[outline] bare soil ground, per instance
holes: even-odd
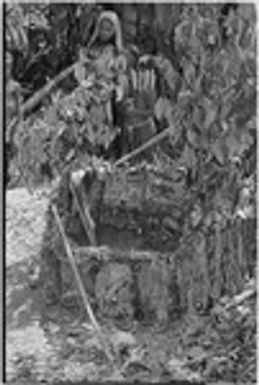
[[[38,258],[45,222],[44,216],[48,203],[46,195],[48,189],[37,190],[32,196],[26,189],[19,188],[7,191],[6,208],[6,333],[6,373],[7,381],[27,382],[38,382],[71,381],[75,383],[82,380],[105,380],[109,379],[132,380],[200,380],[203,374],[214,369],[219,363],[224,351],[219,356],[213,351],[219,340],[219,331],[213,329],[207,317],[183,318],[173,323],[164,331],[138,324],[130,331],[121,331],[107,321],[100,320],[103,332],[113,343],[115,370],[110,365],[93,328],[87,317],[81,314],[77,307],[71,308],[53,306],[46,308],[41,296],[41,288],[38,281],[39,267]]]
[[[74,314],[68,309],[51,307],[46,314],[38,281],[38,259],[45,222],[44,217],[48,203],[46,195],[47,190],[37,190],[32,196],[26,189],[21,188],[7,191],[6,208],[6,307],[6,345],[7,363],[6,372],[8,381],[43,381],[65,380],[78,381],[84,379],[103,379],[108,377],[145,379],[162,377],[165,370],[165,363],[170,360],[175,342],[176,335],[173,329],[167,335],[157,333],[157,339],[151,339],[146,327],[132,333],[121,332],[113,326],[108,323],[102,326],[105,333],[113,333],[116,341],[115,351],[117,367],[125,366],[121,373],[114,373],[110,368],[102,348],[87,318],[80,319],[78,311]],[[120,348],[125,345],[128,351],[124,359],[120,354]]]

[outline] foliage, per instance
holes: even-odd
[[[181,156],[176,163],[185,168],[186,172],[190,177],[190,187],[195,187],[202,178],[209,180],[217,169],[218,176],[214,175],[214,193],[208,182],[202,196],[216,206],[221,199],[221,206],[231,205],[230,199],[237,194],[242,178],[253,173],[254,155],[250,155],[251,166],[244,170],[247,154],[255,154],[255,91],[256,71],[250,64],[255,61],[255,27],[253,17],[248,21],[247,16],[252,10],[250,5],[240,7],[237,11],[231,10],[219,24],[221,10],[219,5],[205,7],[196,5],[186,6],[182,14],[182,21],[176,26],[174,37],[175,48],[181,63],[183,79],[181,89],[178,95],[177,105],[170,105],[170,99],[166,98],[157,100],[157,117],[165,116],[169,124],[175,124],[172,118],[176,110],[184,115],[181,128],[175,127],[172,137],[173,143],[176,137],[183,136],[185,144]],[[224,187],[220,189],[216,180],[220,182],[225,172]],[[227,196],[228,188],[233,196]],[[223,29],[228,36],[224,38]],[[212,202],[210,200],[214,194]]]
[[[64,170],[67,164],[70,164],[75,157],[79,163],[81,159],[87,159],[87,155],[102,148],[106,150],[109,148],[117,133],[116,129],[112,129],[107,114],[107,105],[110,93],[109,84],[103,83],[96,83],[94,80],[91,84],[83,85],[79,85],[72,93],[67,95],[59,92],[52,96],[53,104],[42,110],[42,115],[27,119],[18,129],[16,135],[16,140],[19,157],[19,167],[24,170],[23,174],[23,178],[29,182],[36,183],[35,176],[40,181],[41,170],[44,165],[48,165],[51,172],[57,175],[61,174]]]
[[[153,154],[153,162],[168,172],[169,186],[174,189],[174,198],[181,210],[181,221],[164,221],[181,234],[178,248],[173,254],[176,286],[179,297],[175,301],[176,307],[192,316],[198,313],[206,314],[223,295],[234,296],[242,290],[246,279],[255,274],[255,251],[256,121],[256,49],[254,5],[248,4],[226,6],[218,4],[169,5],[166,12],[157,5],[156,9],[159,14],[158,22],[163,38],[169,40],[175,58],[167,56],[164,47],[153,58],[157,73],[163,75],[154,109],[155,117],[160,129],[172,125],[171,135]],[[94,145],[99,144],[107,149],[113,139],[107,132],[105,119],[99,106],[102,102],[101,88],[95,83],[94,87],[81,84],[69,94],[59,91],[52,97],[51,104],[35,115],[27,118],[17,134],[16,140],[22,152],[20,163],[28,181],[41,172],[42,165],[50,163],[60,176],[67,163],[74,159],[86,163]],[[48,46],[53,59],[52,76],[76,57],[76,42],[82,42],[71,26],[75,26],[71,20],[83,17],[81,13],[85,10],[90,19],[84,36],[86,40],[97,11],[96,7],[91,5],[66,6],[58,19],[58,5],[52,5],[53,17],[47,16],[48,24],[46,31],[55,31],[54,38]],[[208,372],[208,377],[219,378],[227,377],[232,380],[240,358],[246,363],[242,349],[249,345],[249,356],[253,356],[253,334],[248,334],[248,329],[254,330],[254,322],[243,325],[249,317],[242,316],[242,307],[229,315],[222,310],[225,325],[231,320],[234,336],[227,358],[220,350]],[[171,299],[165,283],[169,281],[167,265],[158,261],[142,271],[140,294],[149,311],[155,312],[159,322],[168,319],[167,307]],[[105,313],[121,278],[108,275],[110,271],[103,271],[99,278],[98,292],[105,303],[101,306]],[[130,290],[127,286],[119,295],[117,306],[109,311],[129,310]],[[167,192],[165,186],[156,175],[158,201],[161,203]],[[231,358],[232,349],[239,337],[239,333],[244,343],[235,353],[237,357]],[[69,205],[68,192],[64,180],[62,205]],[[201,365],[204,358],[201,354],[193,365]],[[229,331],[222,327],[222,338],[228,338]],[[126,273],[120,272],[127,284],[131,281]],[[168,20],[170,12],[174,14],[173,26]],[[38,64],[46,67],[40,54]],[[51,236],[51,243],[59,242]],[[29,52],[38,53],[38,47]],[[65,24],[68,17],[72,24]],[[69,53],[67,58],[61,52]]]
[[[22,83],[30,92],[39,88],[45,84],[48,79],[54,76],[60,71],[76,60],[78,53],[78,47],[86,43],[89,38],[90,33],[94,23],[100,11],[101,7],[93,4],[51,4],[47,2],[40,3],[20,4],[8,4],[6,8],[6,25],[7,23],[6,35],[7,49],[14,53],[15,59],[14,77]]]
[[[194,321],[186,330],[184,344],[187,349],[187,355],[186,366],[199,372],[202,377],[209,381],[217,381],[221,380],[233,382],[240,380],[247,382],[254,382],[256,374],[256,340],[255,335],[256,321],[254,312],[256,299],[255,292],[255,282],[252,279],[245,284],[243,292],[231,298],[226,296],[212,310],[210,317],[196,326]]]
[[[189,203],[181,208],[184,228],[179,230],[179,223],[172,225],[183,234],[180,254],[183,260],[178,277],[182,298],[182,306],[192,311],[190,304],[196,308],[196,297],[200,299],[200,307],[204,310],[208,307],[209,299],[208,294],[211,289],[211,296],[215,301],[227,287],[227,283],[221,278],[222,269],[229,270],[227,280],[236,282],[234,291],[239,288],[243,278],[231,266],[235,259],[234,252],[243,256],[244,238],[240,237],[238,247],[231,241],[225,239],[223,235],[226,228],[236,229],[243,220],[253,220],[255,208],[255,69],[252,64],[255,60],[255,27],[253,18],[246,17],[252,11],[249,5],[231,9],[223,16],[221,6],[217,5],[208,6],[188,5],[182,8],[174,30],[174,45],[181,69],[181,77],[168,58],[161,54],[152,57],[156,71],[162,75],[164,80],[153,112],[162,126],[169,125],[173,127],[166,148],[161,148],[157,155],[157,160],[174,180],[174,198]],[[31,117],[26,120],[17,141],[21,149],[21,166],[24,170],[25,179],[30,180],[41,174],[42,167],[49,164],[59,176],[66,166],[74,159],[85,164],[88,160],[88,156],[96,145],[103,146],[106,150],[114,138],[111,133],[101,106],[110,93],[109,84],[98,83],[93,75],[91,82],[86,84],[82,82],[70,95],[59,91],[52,96],[52,102],[35,120]],[[208,248],[214,250],[213,264],[210,265],[206,256]],[[225,246],[229,251],[229,264],[222,265]],[[185,260],[187,256],[198,269],[189,269]],[[189,277],[188,283],[184,281],[183,276]],[[147,276],[145,289],[149,290]],[[188,297],[190,292],[195,293],[193,298]],[[189,257],[190,249],[195,255]],[[161,314],[165,312],[161,303]],[[248,108],[240,108],[241,103]],[[206,240],[210,234],[212,241]],[[150,270],[150,280],[154,281]],[[156,287],[159,293],[159,282]],[[81,74],[77,70],[77,78]],[[231,230],[227,232],[231,238]]]

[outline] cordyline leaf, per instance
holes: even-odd
[[[165,108],[165,116],[169,125],[172,126],[174,125],[174,119],[175,121],[174,115],[174,111],[173,106],[170,102],[168,103],[167,104]]]
[[[228,149],[228,154],[231,159],[233,156],[239,152],[240,147],[240,143],[233,134],[230,134],[226,139],[226,145]]]
[[[221,140],[219,139],[217,139],[212,146],[212,150],[218,161],[222,166],[224,163],[225,158],[224,153],[223,144]]]
[[[190,127],[187,131],[187,137],[188,143],[192,145],[193,147],[197,147],[199,145],[197,137],[197,135],[193,129],[191,128]]]
[[[90,121],[87,125],[87,138],[93,146],[94,144],[95,146],[96,140],[96,133],[95,135],[93,124],[91,124]]]
[[[161,75],[165,80],[170,90],[175,91],[176,84],[178,79],[178,75],[169,59],[166,58],[162,56],[158,56],[154,58],[155,63],[157,68],[161,74]]]
[[[213,105],[215,106],[210,106],[210,108],[207,108],[206,111],[206,116],[204,124],[204,127],[207,129],[209,129],[212,124],[215,120],[217,116],[217,110],[218,112],[217,106]]]
[[[191,62],[185,61],[184,66],[183,64],[184,70],[184,76],[189,86],[190,84],[190,86],[194,85],[195,80],[196,76],[196,73],[194,65]]]
[[[84,82],[86,75],[86,71],[84,67],[81,63],[78,63],[77,67],[76,65],[75,73],[75,77],[79,84],[82,84]]]
[[[200,206],[198,204],[193,210],[191,214],[191,217],[192,225],[194,228],[198,226],[200,223],[202,219],[202,211]]]
[[[190,40],[192,29],[192,24],[188,21],[186,20],[179,24],[175,29],[174,40],[177,51],[178,49],[179,51],[180,47],[187,45]]]
[[[166,118],[168,125],[173,125],[174,123],[174,108],[172,104],[169,99],[164,97],[160,97],[157,102],[155,106],[155,115],[157,119],[161,121]]]
[[[250,148],[250,147],[253,143],[253,136],[248,132],[243,132],[239,138],[238,138],[232,133],[229,134],[225,141],[228,150],[228,154],[231,159],[235,156],[240,156],[246,150]]]
[[[244,147],[244,148],[248,148],[253,144],[254,140],[253,134],[252,136],[249,132],[243,132],[241,138],[242,143]]]
[[[187,168],[192,167],[196,164],[196,160],[197,160],[194,152],[187,143],[185,146],[185,148],[182,154],[181,159],[183,163]]]
[[[192,102],[193,96],[192,92],[188,90],[181,91],[178,96],[178,105],[182,107],[182,108],[186,107]]]
[[[166,104],[165,105],[165,100],[167,100],[167,99],[163,97],[159,97],[155,105],[154,110],[155,115],[158,120],[161,121],[164,117],[165,112],[165,108]]]

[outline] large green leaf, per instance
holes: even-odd
[[[225,155],[224,150],[225,150],[222,139],[220,138],[214,142],[212,146],[212,150],[218,162],[222,165],[224,165],[225,159]]]
[[[231,158],[236,155],[238,155],[240,148],[240,142],[233,133],[231,133],[227,136],[226,140],[226,144],[228,149],[228,154],[230,158]]]
[[[200,144],[199,142],[199,138],[197,133],[195,132],[193,128],[190,127],[187,131],[187,139],[189,144],[193,147],[198,148]]]
[[[204,124],[205,129],[209,129],[211,125],[212,125],[215,120],[217,116],[218,110],[217,105],[211,103],[211,105],[206,108],[206,115],[205,119]]]
[[[156,117],[160,122],[165,116],[165,111],[167,106],[169,102],[169,100],[167,98],[163,97],[159,97],[154,107],[154,112]]]
[[[187,144],[186,144],[183,152],[182,153],[180,163],[182,163],[182,165],[188,168],[192,168],[195,167],[197,160],[194,150]]]

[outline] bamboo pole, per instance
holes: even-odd
[[[73,254],[67,238],[58,212],[56,206],[52,204],[51,208],[59,230],[65,249],[68,258],[75,277],[76,283],[82,299],[84,306],[89,317],[100,340],[103,346],[105,353],[113,367],[113,369],[118,369],[115,366],[113,356],[109,345],[104,336],[92,310],[89,300],[76,264],[74,260]]]

